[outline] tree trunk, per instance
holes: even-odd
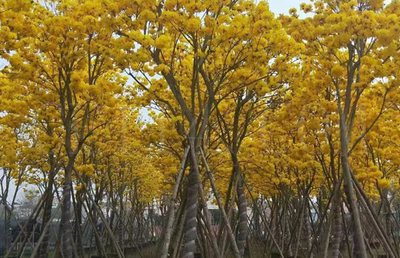
[[[304,196],[303,217],[302,216],[303,221],[302,226],[302,251],[305,258],[310,252],[311,248],[311,229],[309,213],[308,198],[307,196]]]
[[[48,186],[45,193],[44,192],[45,198],[44,202],[45,202],[42,221],[42,227],[41,232],[45,234],[45,235],[39,248],[38,257],[41,258],[47,258],[48,246],[49,241],[50,229],[45,232],[43,231],[46,226],[49,222],[51,218],[52,209],[53,195],[53,191],[54,175],[50,171]]]
[[[366,246],[364,240],[364,234],[362,228],[360,214],[354,192],[352,178],[348,160],[348,147],[347,128],[345,118],[343,114],[340,114],[340,130],[341,152],[341,157],[343,173],[344,181],[344,189],[349,205],[351,215],[354,226],[354,253],[356,258],[367,258]]]
[[[82,198],[83,194],[83,189],[82,189],[76,193],[76,208],[75,217],[76,215],[75,222],[75,232],[74,236],[76,240],[77,249],[78,253],[79,256],[83,256],[84,252],[83,250],[82,235],[82,227],[81,229],[82,223],[82,208],[83,202]]]
[[[189,147],[186,147],[184,153],[184,154],[181,160],[181,165],[176,182],[172,196],[170,201],[168,204],[168,213],[167,220],[165,224],[163,235],[162,245],[161,246],[160,257],[163,258],[167,258],[168,256],[169,248],[171,239],[171,235],[173,230],[173,225],[175,218],[175,205],[181,180],[183,176],[186,167],[187,159],[189,151]]]
[[[182,258],[194,258],[194,253],[196,249],[197,226],[198,194],[198,185],[197,176],[192,161],[192,166],[189,171],[188,179],[188,183],[186,206],[186,213],[184,233],[184,246],[182,254]]]
[[[5,236],[4,241],[5,239],[4,246],[4,253],[6,254],[8,251],[9,246],[12,241],[11,221],[11,212],[9,212],[9,210],[5,208],[4,213],[4,228]],[[5,203],[4,207],[6,207],[7,203]]]
[[[220,226],[220,227],[224,227],[222,226],[225,225],[226,229],[226,233],[229,238],[232,245],[233,256],[236,257],[240,257],[240,254],[230,225],[229,220],[229,219],[223,206],[222,207],[221,199],[215,184],[215,181],[212,175],[206,160],[204,153],[202,149],[200,149],[204,165],[205,165],[206,169],[211,185],[214,195],[214,197],[216,200],[224,222],[224,224],[221,221]],[[226,235],[221,236],[223,239],[221,251],[221,254],[224,255],[224,250]],[[222,231],[220,231],[221,233],[222,235]]]
[[[385,225],[386,235],[389,236],[390,236],[392,231],[391,218],[392,215],[391,210],[389,198],[389,192],[387,188],[382,190],[384,207],[385,207],[385,215],[384,213],[385,219]]]
[[[239,162],[236,154],[232,152],[231,156],[234,167],[233,170],[234,175],[238,179],[236,187],[238,199],[238,208],[239,218],[238,227],[237,244],[239,251],[241,257],[243,257],[245,251],[247,235],[248,231],[247,216],[247,202],[244,190],[244,185],[243,178],[240,172]]]
[[[332,217],[335,215],[331,212],[329,215],[329,217],[326,223],[325,232],[323,233],[321,243],[322,251],[321,251],[319,256],[317,257],[328,258],[329,246],[330,241],[330,237],[332,230],[332,226],[334,218]],[[319,229],[321,229],[323,226],[321,225]],[[315,243],[315,238],[314,240],[314,245]],[[319,230],[317,231],[320,232]],[[323,223],[322,221],[321,223]]]
[[[257,211],[255,206],[258,204],[253,204],[254,223],[254,227],[256,238],[257,239],[261,239],[262,236],[260,224],[260,215]]]
[[[61,250],[63,258],[72,258],[73,256],[72,236],[71,217],[71,201],[72,171],[74,162],[74,158],[69,157],[68,164],[65,170],[65,176],[63,185],[62,202],[61,228],[61,243],[62,247]]]
[[[238,231],[237,244],[240,254],[241,257],[245,256],[244,255],[248,230],[247,219],[247,203],[245,195],[244,190],[242,179],[239,179],[237,186],[238,202],[239,202],[238,206],[239,218]]]
[[[341,211],[341,207],[340,209],[341,202],[340,193],[338,190],[338,193],[334,193],[334,194],[339,196],[333,200],[335,201],[332,204],[332,212],[334,213],[333,222],[333,232],[332,251],[332,258],[338,258],[340,254],[340,244],[342,236],[342,228]]]

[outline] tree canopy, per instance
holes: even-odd
[[[400,117],[400,2],[377,0],[314,0],[288,10],[288,15],[273,15],[267,1],[236,0],[1,0],[0,5],[0,57],[6,64],[0,71],[0,201],[4,209],[4,255],[21,257],[30,246],[31,257],[50,257],[51,251],[59,258],[85,257],[89,255],[128,257],[127,250],[136,250],[134,257],[178,257],[191,258],[200,253],[205,257],[276,257],[353,257],[368,258],[384,254],[392,258],[399,258]],[[26,198],[38,200],[26,221],[16,215],[21,190]],[[17,220],[17,233],[12,235],[10,228],[13,220]],[[141,246],[156,242],[149,254]],[[55,219],[55,205],[60,212],[59,219]]]

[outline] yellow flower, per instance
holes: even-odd
[[[155,19],[156,17],[156,16],[152,11],[145,9],[147,10],[142,11],[140,14],[143,19],[147,21],[150,21]]]
[[[171,41],[171,37],[167,35],[162,35],[156,39],[154,45],[157,48],[161,48],[159,49],[166,47],[170,42]]]
[[[166,72],[166,74],[169,70],[169,67],[168,66],[164,64],[161,64],[157,66],[154,68],[155,73],[156,72]]]
[[[190,18],[187,23],[186,25],[189,32],[195,32],[200,29],[201,25],[201,22],[199,18]]]
[[[338,65],[334,65],[336,66],[333,66],[331,70],[331,74],[336,77],[340,77],[341,76],[345,73],[344,68]]]
[[[382,188],[386,188],[390,186],[390,181],[388,179],[384,178],[378,180],[378,185]]]

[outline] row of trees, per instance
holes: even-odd
[[[17,192],[28,184],[37,186],[38,203],[29,219],[41,220],[41,235],[31,257],[48,257],[50,226],[54,218],[53,203],[57,200],[62,213],[55,254],[64,257],[84,257],[88,252],[83,238],[94,239],[98,254],[104,258],[111,252],[125,258],[125,248],[141,244],[144,228],[155,231],[154,213],[159,213],[163,219],[163,229],[157,244],[157,257],[192,257],[199,251],[206,257],[243,257],[253,243],[259,253],[269,256],[274,249],[279,256],[336,257],[345,252],[351,257],[376,257],[370,243],[380,242],[389,258],[399,257],[397,204],[400,132],[398,128],[400,96],[398,77],[400,62],[400,2],[394,1],[386,5],[380,0],[337,1],[317,0],[300,6],[301,11],[312,14],[302,19],[292,8],[289,16],[274,17],[267,3],[241,0],[163,1],[89,0],[26,1],[6,0],[0,3],[0,55],[7,63],[0,73],[0,123],[1,137],[0,165],[2,173],[1,201],[5,209],[5,228],[13,217]],[[210,198],[218,206],[222,221],[217,231],[213,225],[208,203]],[[16,241],[28,242],[30,234],[22,234],[6,244],[5,257],[11,255]],[[21,233],[28,224],[20,223]]]

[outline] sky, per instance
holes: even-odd
[[[293,7],[299,9],[300,4],[304,2],[305,3],[310,3],[310,1],[308,0],[268,0],[270,8],[270,10],[276,14],[276,15],[283,14],[288,14],[288,10]],[[390,0],[385,0],[386,5],[387,4],[390,3]]]
[[[276,15],[283,14],[288,14],[288,10],[293,7],[299,9],[300,4],[304,2],[310,2],[306,0],[269,0],[268,3],[269,1],[270,10],[276,14]]]

